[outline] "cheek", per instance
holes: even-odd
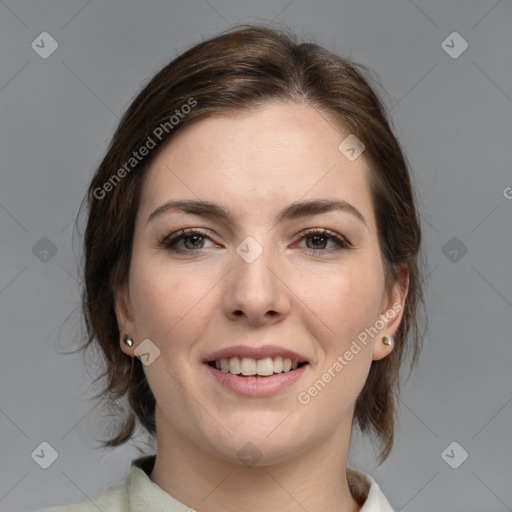
[[[166,265],[160,265],[155,261],[142,257],[133,259],[132,266],[133,271],[130,276],[130,287],[136,324],[139,337],[148,338],[155,341],[158,346],[163,346],[171,342],[176,346],[180,339],[193,337],[193,330],[200,328],[205,306],[208,301],[204,300],[211,285],[205,279],[204,274],[201,278],[190,273],[180,272],[180,269],[171,269]]]
[[[317,303],[323,305],[319,316],[329,328],[325,335],[317,338],[323,346],[323,353],[320,357],[320,363],[303,391],[301,404],[308,400],[318,414],[323,415],[326,423],[341,422],[344,417],[352,414],[352,408],[366,381],[372,360],[372,343],[366,331],[379,319],[382,288],[384,282],[377,269],[370,272],[366,266],[366,271],[363,275],[355,272],[341,273],[329,280],[329,285],[322,293],[317,295]],[[313,332],[313,325],[308,328]]]
[[[361,331],[373,324],[379,317],[380,309],[384,287],[384,277],[381,267],[373,263],[361,264],[351,266],[331,275],[326,285],[317,292],[317,302],[321,311],[322,318],[334,333],[335,344],[342,346],[356,337]]]

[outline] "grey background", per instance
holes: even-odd
[[[76,256],[81,239],[72,248],[72,224],[89,180],[104,153],[119,117],[148,78],[184,49],[237,23],[275,19],[303,35],[374,69],[386,92],[397,131],[411,162],[420,203],[428,268],[427,297],[429,329],[419,367],[403,388],[400,425],[392,455],[377,468],[373,447],[356,433],[349,464],[373,475],[396,511],[512,511],[512,361],[511,338],[512,279],[510,274],[512,199],[511,145],[512,105],[512,3],[494,0],[274,1],[194,0],[190,2],[69,0],[0,0],[0,67],[1,163],[0,210],[1,245],[0,292],[1,349],[0,368],[0,510],[38,510],[54,505],[77,502],[125,478],[131,459],[140,455],[132,446],[105,453],[92,448],[102,425],[90,385],[95,368],[85,368],[80,355],[58,354],[76,348],[74,338],[80,322]],[[55,53],[43,60],[30,45],[45,30],[59,43]],[[48,470],[40,467],[30,455],[46,440],[59,454]],[[456,30],[470,45],[458,58],[451,58],[441,43]],[[455,440],[459,445],[444,458],[454,464],[465,450],[470,456],[455,470],[440,455]],[[460,41],[447,39],[454,52],[461,49]]]

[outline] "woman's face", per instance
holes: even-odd
[[[324,443],[349,439],[354,404],[365,382],[372,359],[386,357],[393,348],[382,343],[382,335],[392,336],[400,323],[402,298],[398,284],[386,291],[364,153],[355,159],[346,157],[337,147],[348,135],[309,106],[276,103],[241,115],[217,115],[191,124],[158,154],[146,176],[137,217],[128,286],[117,294],[116,309],[121,333],[129,333],[135,341],[133,348],[121,347],[129,355],[141,353],[147,378],[157,403],[158,440],[167,439],[177,448],[187,445],[228,461],[242,463],[262,457],[262,463],[280,461]],[[160,208],[176,201],[190,201],[190,208]],[[340,202],[337,207],[318,209],[318,202]],[[183,229],[185,238],[168,239]]]

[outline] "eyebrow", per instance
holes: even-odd
[[[280,222],[333,211],[343,211],[352,214],[358,219],[367,227],[368,226],[364,217],[359,210],[349,203],[342,200],[312,200],[312,201],[293,203],[282,210],[277,216],[276,221]],[[234,219],[235,215],[227,208],[212,202],[201,200],[170,200],[157,208],[148,216],[147,223],[165,212],[178,210],[186,213],[224,220]]]

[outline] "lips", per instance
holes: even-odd
[[[208,355],[203,359],[203,363],[207,363],[225,358],[238,357],[240,358],[245,357],[256,359],[262,359],[266,357],[271,357],[280,356],[284,359],[288,358],[297,362],[308,362],[306,357],[291,350],[275,345],[267,345],[260,347],[255,347],[242,345],[238,345],[219,350]]]
[[[252,376],[235,375],[215,368],[210,365],[205,363],[203,366],[210,375],[213,383],[220,384],[221,387],[240,396],[256,398],[270,397],[279,393],[283,392],[298,382],[309,369],[309,364],[306,363],[296,369],[285,372],[277,373],[267,376],[252,375]]]
[[[260,348],[245,346],[239,346],[231,347],[217,351],[206,357],[203,362],[223,373],[227,373],[241,377],[249,377],[253,376],[266,377],[282,373],[287,373],[302,367],[308,363],[305,357],[293,351],[274,345],[268,345]]]

